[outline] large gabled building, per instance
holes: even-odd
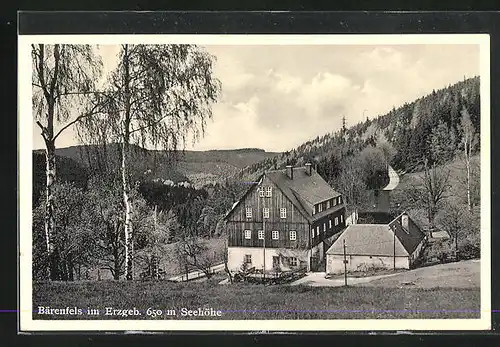
[[[257,270],[282,271],[304,268],[314,271],[323,260],[326,252],[325,242],[345,228],[345,208],[343,197],[330,186],[310,165],[295,168],[289,165],[285,170],[275,170],[264,173],[234,206],[225,218],[228,238],[228,266],[231,271],[238,271],[244,263],[249,267],[253,267]]]

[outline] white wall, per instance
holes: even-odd
[[[380,268],[393,269],[394,265],[394,258],[391,256],[367,256],[355,255],[351,256],[347,255],[347,272],[360,271],[365,271],[375,267]],[[329,274],[336,274],[343,273],[344,271],[343,255],[331,255],[327,254],[326,272]],[[409,260],[407,256],[396,257],[396,268],[401,269],[409,269]]]
[[[264,263],[264,252],[263,248],[251,247],[228,247],[228,267],[230,271],[239,271],[244,260],[246,254],[251,255],[252,263],[249,267],[254,267],[257,269],[263,269]],[[281,248],[266,248],[265,253],[265,263],[266,271],[273,271],[273,256],[292,257],[296,257],[298,261],[297,265],[300,265],[300,260],[307,262],[309,267],[310,250],[297,250]],[[288,270],[289,268],[282,261],[280,265],[282,270]]]

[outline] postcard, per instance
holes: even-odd
[[[19,218],[20,332],[63,331],[269,331],[370,331],[487,330],[491,327],[490,170],[490,55],[488,34],[322,35],[20,35],[18,44],[19,88]]]

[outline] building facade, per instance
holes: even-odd
[[[327,274],[342,274],[347,268],[347,272],[361,272],[376,269],[410,269],[418,258],[426,241],[426,236],[408,215],[405,211],[387,224],[357,224],[349,225],[326,252],[327,256],[326,269]]]
[[[313,270],[324,260],[325,252],[324,241],[345,228],[345,206],[341,194],[332,189],[309,164],[304,167],[293,168],[289,166],[284,170],[276,170],[265,173],[259,179],[232,208],[225,218],[228,238],[228,266],[231,271],[238,271],[243,266],[267,271],[284,271],[302,268]]]

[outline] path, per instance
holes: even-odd
[[[201,278],[205,277],[205,273],[202,271],[197,270],[188,273],[186,279],[186,274],[181,274],[171,277],[168,279],[169,281],[182,282],[189,280],[192,280]],[[210,270],[214,273],[220,272],[224,271],[224,263],[222,263],[211,267]]]
[[[399,176],[395,170],[390,166],[388,166],[389,183],[381,190],[394,190],[399,184],[399,180],[400,182]]]
[[[348,285],[356,285],[386,287],[404,287],[408,286],[420,288],[449,287],[472,288],[479,287],[480,283],[480,260],[468,260],[452,263],[435,265],[391,274],[356,278],[354,277],[348,277]],[[344,278],[327,279],[324,272],[309,273],[304,277],[290,284],[293,285],[307,285],[315,287],[338,287],[344,285]]]
[[[326,274],[325,272],[315,272],[313,273],[309,273],[304,277],[290,284],[293,285],[308,285],[314,287],[338,287],[345,285],[344,278],[337,278],[331,279],[325,278]],[[394,274],[380,275],[376,276],[362,277],[348,277],[347,281],[348,285],[354,285],[364,283],[383,278],[398,275],[399,273]]]

